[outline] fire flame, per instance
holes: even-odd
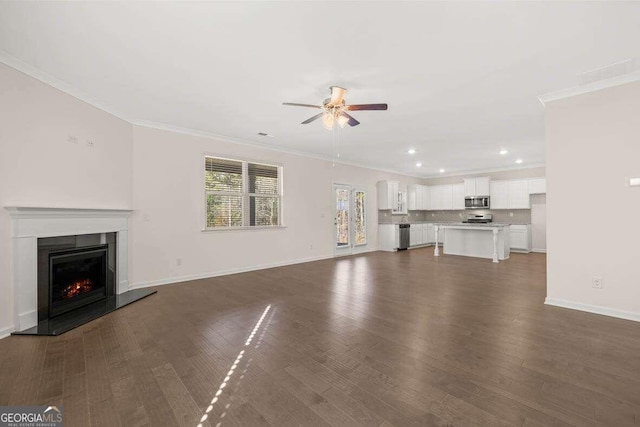
[[[93,284],[90,279],[84,279],[75,282],[67,286],[63,289],[62,294],[63,299],[69,299],[77,296],[78,295],[92,290]]]

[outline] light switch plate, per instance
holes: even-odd
[[[628,183],[629,186],[640,186],[640,178],[629,178]]]

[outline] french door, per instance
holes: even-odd
[[[341,184],[333,184],[334,214],[334,250],[336,256],[342,256],[362,252],[367,249],[367,211],[366,207],[367,199],[365,189]]]

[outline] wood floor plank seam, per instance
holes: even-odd
[[[0,341],[0,404],[44,404],[62,401],[68,426],[139,425],[175,425],[195,427],[205,412],[211,415],[201,426],[322,425],[519,426],[637,426],[640,412],[640,323],[545,306],[545,254],[516,254],[497,265],[485,260],[454,256],[433,257],[433,250],[418,249],[399,253],[375,252],[157,287],[158,293],[58,337],[9,337]],[[231,363],[243,348],[246,354],[210,411],[206,412],[218,388],[229,375]],[[270,303],[272,310],[251,336],[257,319]]]

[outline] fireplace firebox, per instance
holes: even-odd
[[[103,299],[107,298],[108,245],[95,246],[49,253],[49,319],[67,312]]]

